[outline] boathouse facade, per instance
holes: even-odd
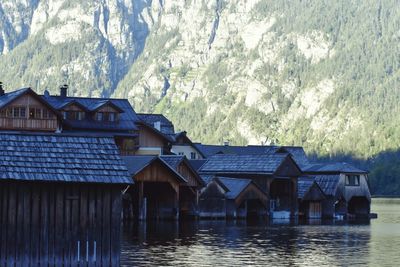
[[[123,189],[132,184],[125,165],[121,159],[113,138],[99,137],[87,137],[76,135],[27,133],[7,133],[1,132],[0,138],[0,266],[26,266],[30,265],[43,266],[67,266],[71,265],[90,266],[119,266],[120,250],[121,197]]]

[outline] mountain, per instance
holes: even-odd
[[[29,85],[41,91],[56,93],[60,84],[69,83],[73,95],[127,97],[139,112],[162,112],[175,123],[178,130],[187,130],[193,140],[212,143],[228,140],[235,144],[268,144],[303,145],[309,152],[321,157],[346,158],[364,162],[366,167],[372,168],[372,183],[383,189],[388,177],[399,186],[375,191],[379,193],[400,194],[400,183],[396,178],[398,173],[393,164],[400,161],[397,153],[400,143],[400,91],[398,87],[400,58],[400,10],[395,0],[338,1],[308,0],[281,1],[263,0],[178,0],[174,1],[154,0],[99,0],[93,1],[71,0],[2,0],[0,4],[0,78],[8,89]]]

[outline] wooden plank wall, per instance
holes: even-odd
[[[121,192],[119,187],[107,185],[72,185],[49,183],[5,182],[0,182],[0,266],[115,266],[119,266],[120,248]]]

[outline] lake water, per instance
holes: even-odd
[[[373,199],[371,211],[378,214],[378,219],[350,224],[327,222],[304,225],[290,225],[283,222],[268,225],[257,223],[214,221],[187,222],[179,223],[170,222],[142,225],[125,225],[124,229],[121,260],[123,266],[273,266],[400,266],[400,199]]]

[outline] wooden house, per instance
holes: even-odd
[[[25,88],[7,93],[0,89],[0,101],[0,130],[14,130],[21,131],[71,133],[71,134],[80,133],[88,136],[93,135],[97,136],[101,135],[115,138],[114,139],[122,155],[132,155],[136,153],[139,147],[138,127],[137,123],[139,120],[129,102],[125,99],[91,98],[67,96],[67,86],[65,85],[60,88],[60,95],[51,95],[47,92],[43,95],[39,95],[29,88]]]
[[[315,180],[315,178],[311,176],[310,177],[306,176],[302,176],[298,178],[298,189],[299,211],[299,216],[309,219],[322,219],[322,210],[323,204],[326,199],[326,197],[323,191]]]
[[[199,206],[200,206],[199,216],[205,218],[228,218],[232,219],[241,218],[257,218],[266,216],[267,212],[268,199],[266,193],[262,190],[250,179],[234,178],[205,175],[201,177],[207,182],[207,185],[201,193]]]
[[[367,172],[359,169],[347,163],[331,163],[327,164],[313,164],[302,170],[307,174],[315,177],[315,181],[323,191],[327,198],[323,202],[322,209],[323,217],[329,218],[336,217],[352,218],[356,217],[363,218],[369,217],[370,211],[371,196],[370,192]]]
[[[0,130],[19,130],[54,132],[61,129],[61,122],[60,113],[56,110],[39,96],[30,88],[24,88],[8,93],[3,93],[0,97]]]
[[[160,158],[168,164],[172,168],[177,172],[183,176],[187,181],[187,182],[180,185],[180,217],[190,217],[197,216],[198,210],[198,202],[200,189],[204,187],[204,182],[200,176],[197,172],[192,166],[186,156],[168,155],[160,156]]]
[[[125,156],[124,159],[129,172],[135,183],[127,192],[131,196],[134,214],[134,218],[141,220],[154,219],[179,219],[180,187],[188,182],[185,178],[173,168],[158,156]]]
[[[166,148],[164,144],[164,151],[168,151],[160,154],[169,154],[171,153],[176,155],[185,156],[189,159],[202,159],[206,157],[197,149],[194,143],[190,140],[185,131],[175,133],[174,124],[169,120],[162,114],[153,114],[139,113],[138,116],[142,123],[154,130],[156,130],[156,133],[161,134],[166,140],[169,147]],[[160,143],[158,143],[158,147],[160,147]]]
[[[268,201],[267,214],[274,218],[281,218],[296,217],[298,212],[297,201],[297,179],[301,174],[301,170],[289,154],[285,153],[276,153],[275,154],[249,155],[219,154],[210,157],[199,169],[200,174],[212,174],[224,177],[241,178],[250,179],[267,194]]]
[[[105,137],[88,137],[75,135],[28,133],[3,133],[0,137],[0,266],[120,266],[120,242],[121,200],[122,190],[132,183],[113,139]]]

